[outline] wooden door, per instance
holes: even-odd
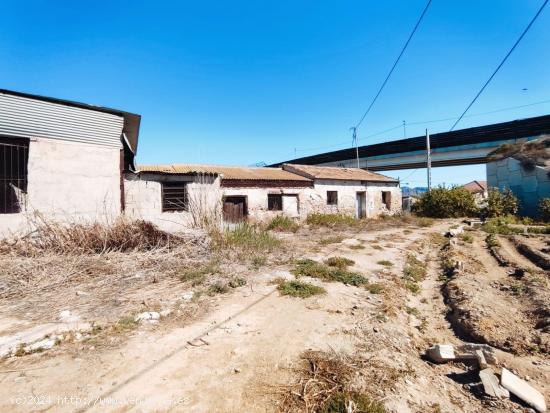
[[[246,197],[242,196],[232,196],[230,197],[226,197],[223,202],[223,217],[226,222],[241,222],[245,220],[247,214],[246,203]]]

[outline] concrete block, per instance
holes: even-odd
[[[509,171],[512,172],[519,172],[521,169],[521,164],[517,161],[514,159],[508,159],[507,166]]]
[[[521,185],[523,189],[524,192],[536,192],[538,188],[538,181],[536,175],[531,175],[533,176],[524,176],[522,182],[521,180]]]
[[[510,396],[509,391],[500,385],[498,378],[490,368],[485,368],[479,372],[479,376],[481,380],[483,387],[484,391],[488,396],[500,399],[509,398]]]
[[[449,344],[437,344],[427,349],[426,354],[431,360],[437,363],[443,363],[449,361],[455,360],[455,356],[454,349],[453,345]]]
[[[515,375],[505,368],[502,368],[501,377],[501,385],[527,404],[540,412],[546,412],[546,404],[543,396],[539,391],[535,389],[528,383]]]

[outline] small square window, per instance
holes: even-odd
[[[336,191],[327,191],[327,205],[337,205],[338,203],[338,192]]]
[[[268,194],[268,210],[271,211],[282,211],[283,207],[282,206],[282,195],[278,194]]]
[[[187,211],[187,186],[186,182],[163,182],[162,185],[162,212],[183,211]]]

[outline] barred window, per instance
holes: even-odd
[[[283,207],[282,204],[282,195],[278,194],[268,194],[268,210],[271,211],[282,211]]]
[[[162,185],[162,212],[183,211],[187,211],[188,206],[187,182],[163,182]]]
[[[27,189],[27,173],[28,151],[29,143],[27,139],[7,138],[0,138],[0,214],[18,213],[23,210]]]
[[[337,205],[338,203],[338,192],[336,191],[327,191],[327,205]]]

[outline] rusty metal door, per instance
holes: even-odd
[[[245,220],[247,214],[246,203],[246,197],[242,196],[233,196],[231,197],[226,197],[223,202],[223,217],[226,222],[241,222]]]

